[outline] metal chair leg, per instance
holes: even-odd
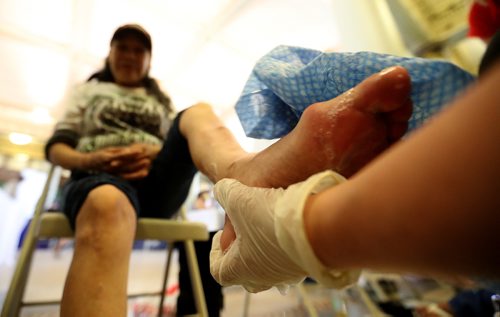
[[[205,298],[198,264],[197,257],[195,252],[194,243],[191,239],[184,242],[186,250],[186,252],[191,279],[192,287],[194,295],[195,303],[197,311],[199,316],[204,317],[208,317],[208,313]]]
[[[27,281],[33,256],[36,246],[39,227],[39,222],[41,214],[44,211],[46,199],[51,189],[52,182],[47,181],[44,187],[40,198],[37,203],[36,208],[23,243],[9,289],[6,295],[3,308],[2,307],[1,317],[17,317],[19,314]],[[54,171],[54,167],[52,167],[48,174],[47,179],[51,181]]]
[[[245,292],[244,302],[243,309],[243,317],[248,317],[249,308],[250,302],[251,293],[247,292]]]
[[[36,245],[36,238],[34,235],[34,224],[30,224],[30,228],[26,236],[18,258],[18,263],[16,266],[9,289],[6,296],[2,310],[1,317],[17,317],[19,314],[28,277],[34,250]]]
[[[160,301],[158,309],[158,317],[162,317],[163,313],[163,309],[165,296],[165,293],[167,289],[168,276],[170,271],[171,261],[174,248],[173,247],[173,243],[168,243],[168,249],[166,267],[164,272],[162,288],[161,287]]]
[[[303,283],[301,283],[297,285],[296,286],[300,295],[301,296],[304,303],[304,305],[310,317],[318,317],[317,311],[316,310],[310,299],[310,298],[305,289]]]

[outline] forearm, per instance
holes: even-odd
[[[67,145],[63,143],[55,143],[50,147],[49,152],[49,156],[48,158],[51,163],[58,165],[66,169],[85,169],[85,162],[87,154],[78,151]]]
[[[500,255],[495,251],[498,247],[496,233],[500,224],[500,200],[497,192],[500,187],[500,147],[498,143],[500,111],[498,104],[500,93],[496,87],[500,77],[500,68],[494,73],[484,78],[483,82],[424,128],[383,155],[347,182],[311,197],[304,211],[306,231],[315,252],[323,263],[336,268],[368,268],[438,274],[487,274],[500,276]]]

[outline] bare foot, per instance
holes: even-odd
[[[331,169],[347,177],[351,176],[404,135],[407,130],[408,122],[412,112],[410,93],[411,86],[409,74],[404,68],[396,66],[372,75],[354,88],[333,99],[311,105],[304,112],[295,128],[287,135],[261,152],[249,154],[232,165],[228,177],[235,178],[247,185],[263,187],[285,187],[304,180],[318,172]],[[231,224],[227,219],[221,239],[221,246],[224,251],[236,237]]]
[[[406,131],[412,110],[412,104],[410,98],[410,76],[403,67],[392,67],[368,78],[354,88],[333,99],[311,105],[304,112],[297,125],[290,133],[274,144],[258,153],[253,153],[234,163],[228,176],[234,178],[250,186],[271,187],[286,187],[291,184],[304,180],[313,174],[327,169],[331,169],[347,177],[351,176],[376,156],[402,137]]]

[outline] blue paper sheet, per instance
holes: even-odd
[[[409,123],[409,130],[416,128],[455,97],[461,91],[475,80],[474,76],[453,64],[448,62],[419,58],[408,58],[368,52],[347,53],[323,52],[297,47],[279,46],[260,59],[255,66],[236,105],[236,111],[247,136],[262,139],[272,139],[282,137],[293,129],[305,108],[314,103],[332,99],[353,87],[372,74],[394,65],[401,65],[409,71],[412,87],[411,96],[414,106],[414,111]]]

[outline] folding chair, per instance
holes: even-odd
[[[31,266],[33,255],[39,239],[73,237],[74,234],[65,215],[58,212],[45,212],[47,199],[54,190],[59,181],[59,177],[53,176],[61,171],[59,167],[52,166],[48,173],[48,177],[40,198],[37,203],[35,211],[23,242],[12,279],[2,308],[1,317],[18,317],[22,307],[31,304],[23,301],[23,297]],[[157,316],[161,317],[174,243],[183,241],[185,245],[189,270],[191,278],[195,303],[198,314],[193,316],[208,317],[205,299],[194,246],[194,241],[205,241],[209,239],[209,232],[203,223],[186,221],[186,211],[183,207],[180,212],[181,220],[173,220],[142,218],[138,220],[135,240],[157,240],[166,241],[168,246],[168,254],[166,267],[164,272],[162,290],[157,294],[161,297]]]

